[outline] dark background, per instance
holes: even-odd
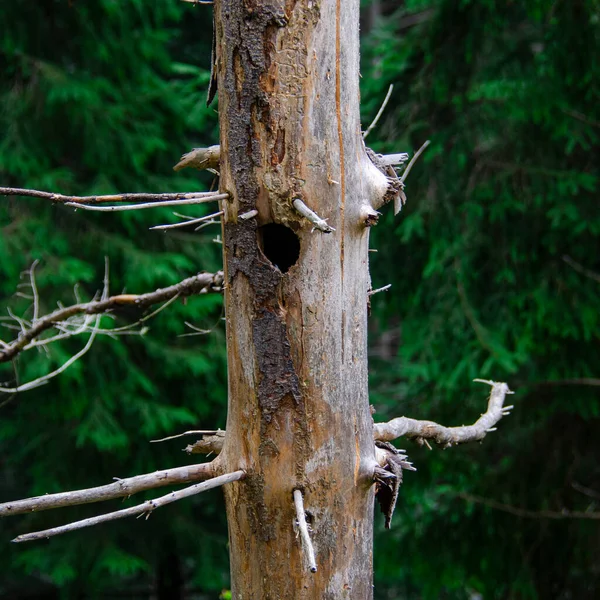
[[[389,104],[367,143],[379,152],[416,151],[427,138],[432,143],[407,179],[408,204],[395,220],[389,207],[372,234],[371,268],[374,288],[392,283],[391,291],[373,296],[370,339],[371,396],[378,421],[402,414],[457,425],[474,421],[484,409],[487,389],[470,381],[477,377],[505,381],[515,390],[513,412],[484,443],[441,451],[403,444],[419,471],[406,474],[391,532],[383,531],[383,516],[376,514],[375,598],[591,599],[600,585],[600,357],[599,348],[600,264],[599,157],[600,115],[600,6],[596,0],[416,0],[363,3],[362,109],[365,128],[374,117],[391,83],[395,85]],[[210,68],[211,7],[169,1],[0,0],[0,184],[75,194],[209,189],[211,176],[170,170],[183,151],[218,141],[216,106],[204,108]],[[0,394],[0,501],[102,484],[121,477],[196,461],[180,451],[187,439],[152,445],[147,441],[191,428],[225,427],[226,369],[220,297],[214,295],[176,302],[150,322],[146,336],[100,337],[84,358],[43,388],[13,396]],[[216,598],[229,586],[226,527],[222,497],[217,490],[156,511],[149,520],[125,520],[31,545],[10,545],[13,536],[132,504],[140,499],[33,514],[0,522],[0,598]],[[0,198],[0,318],[9,308],[27,318],[31,301],[16,295],[24,272],[36,258],[43,311],[74,301],[73,286],[88,299],[102,286],[105,255],[110,259],[111,291],[143,292],[170,284],[201,270],[217,270],[221,262],[216,226],[194,234],[149,232],[150,225],[175,220],[169,209],[116,214],[81,213],[34,198]],[[86,343],[78,337],[44,352],[28,351],[13,365],[0,366],[0,382],[9,386],[39,376],[60,365]],[[185,320],[213,333],[189,338]],[[9,340],[16,332],[0,326],[0,339]],[[589,518],[572,518],[567,511],[587,512]],[[185,214],[201,215],[203,208],[189,207]],[[133,315],[117,315],[119,326]]]

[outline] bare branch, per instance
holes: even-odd
[[[553,386],[572,385],[595,386],[600,386],[600,378],[573,378],[575,379],[570,379],[554,380],[537,382],[536,385],[541,386]]]
[[[587,277],[592,279],[595,281],[600,282],[600,274],[585,267],[571,258],[569,255],[563,255],[563,261],[570,265],[573,269]]]
[[[220,430],[190,430],[182,433],[155,440],[150,440],[150,443],[158,443],[180,438],[189,435],[200,435],[209,434],[211,435],[216,433]]]
[[[317,568],[314,549],[309,533],[305,515],[302,492],[296,488],[293,493],[294,504],[295,506],[297,518],[297,523],[300,533],[302,543],[302,547],[305,553],[310,571],[313,573],[317,573]]]
[[[368,296],[371,296],[376,294],[382,292],[389,290],[392,286],[392,284],[388,284],[384,286],[373,290],[369,290],[368,292]]]
[[[16,387],[0,387],[0,392],[7,393],[14,393],[27,391],[45,385],[51,379],[59,375],[85,354],[89,351],[98,332],[98,328],[100,317],[96,317],[96,323],[85,346],[77,353],[71,357],[57,369],[43,376],[23,384],[20,384]],[[10,346],[0,353],[0,362],[2,362],[2,353],[10,351]]]
[[[561,511],[539,510],[540,511],[525,509],[503,503],[494,500],[466,493],[458,492],[455,496],[469,502],[482,504],[491,508],[512,514],[518,517],[526,518],[559,520],[566,519],[583,519],[600,520],[600,512],[574,511],[564,509]]]
[[[389,441],[404,436],[421,442],[431,440],[443,447],[450,447],[458,444],[482,440],[490,430],[494,430],[494,425],[499,422],[502,417],[508,414],[512,406],[504,406],[505,395],[512,393],[506,384],[476,379],[475,381],[485,383],[492,386],[487,409],[473,425],[457,427],[445,427],[431,421],[423,421],[405,417],[396,418],[386,423],[375,423],[374,428],[374,436],[376,440]]]
[[[34,322],[38,319],[39,315],[39,296],[35,279],[35,268],[39,262],[36,258],[32,264],[29,270],[29,274],[30,284],[32,290],[33,300],[33,316],[32,318]]]
[[[430,144],[430,140],[426,140],[426,141],[413,156],[406,168],[400,179],[402,183],[404,183],[410,171],[420,156],[423,152]]]
[[[164,225],[159,225],[151,227],[150,226],[150,230],[167,230],[177,228],[186,227],[184,226],[194,225],[208,221],[212,221],[214,219],[223,215],[225,211],[220,211],[218,212],[201,217],[187,220],[187,221]]]
[[[204,480],[215,476],[214,462],[199,464],[167,469],[123,479],[117,478],[114,483],[87,489],[51,494],[0,504],[0,517],[8,516],[63,507],[100,502],[116,498],[127,497],[144,490]]]
[[[225,439],[225,430],[219,430],[212,434],[203,435],[202,439],[188,445],[184,450],[189,454],[219,454],[222,450]]]
[[[313,224],[315,228],[325,233],[330,233],[336,230],[329,225],[326,221],[313,211],[300,199],[296,198],[292,203],[295,209],[303,216]]]
[[[245,471],[240,470],[213,478],[202,483],[198,483],[183,489],[129,508],[82,520],[65,525],[37,532],[21,535],[11,541],[17,543],[47,538],[98,524],[131,516],[146,514],[146,519],[156,509],[187,497],[242,479],[245,475]]]
[[[378,160],[378,164],[382,166],[394,166],[401,165],[408,160],[409,156],[408,153],[397,153],[395,154],[381,155],[377,155]]]
[[[20,333],[16,340],[11,343],[5,343],[0,350],[0,363],[10,360],[22,351],[32,347],[34,340],[47,330],[54,327],[59,323],[64,322],[76,315],[82,314],[89,315],[106,313],[119,306],[130,305],[142,308],[170,300],[176,297],[185,297],[194,294],[213,292],[220,292],[223,284],[223,272],[219,271],[215,273],[201,273],[171,286],[148,293],[139,295],[129,294],[122,294],[110,297],[103,300],[77,304],[56,310],[48,315],[40,318],[28,328]]]
[[[159,193],[155,194],[149,193],[129,193],[108,195],[92,196],[70,196],[31,189],[0,187],[0,195],[33,197],[45,199],[62,204],[73,203],[90,205],[111,202],[148,202],[152,203],[192,199],[197,199],[214,195],[214,192]]]
[[[193,205],[222,200],[229,198],[229,193],[221,194],[207,193],[211,195],[204,195],[196,194],[195,198],[164,201],[158,201],[147,203],[107,206],[101,206],[91,205],[73,202],[65,202],[65,206],[84,209],[85,210],[107,212],[124,211],[146,209],[160,207],[169,207],[183,205]]]
[[[218,169],[220,161],[220,145],[214,145],[207,148],[195,148],[191,151],[183,155],[178,163],[173,168],[174,171],[178,171],[185,168],[194,168],[199,170],[210,169]]]
[[[600,492],[597,492],[574,481],[571,485],[573,489],[595,500],[600,500]]]
[[[363,140],[366,139],[369,134],[374,128],[378,122],[386,107],[388,103],[392,93],[394,86],[393,84],[390,84],[387,93],[379,110],[372,122],[367,129],[363,134]]]

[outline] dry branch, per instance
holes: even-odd
[[[174,171],[178,171],[185,168],[194,168],[199,170],[210,169],[218,169],[220,160],[220,145],[214,145],[206,148],[195,148],[182,156],[180,160],[173,168]]]
[[[374,425],[374,436],[376,440],[389,441],[401,437],[405,437],[423,442],[430,440],[443,447],[448,447],[463,443],[482,440],[489,431],[493,431],[495,426],[503,416],[508,414],[512,406],[504,406],[505,395],[514,393],[508,389],[507,384],[481,380],[474,380],[492,385],[487,409],[473,425],[456,427],[445,427],[431,421],[423,421],[405,417],[396,418],[386,423],[378,423]]]
[[[391,83],[381,106],[378,112],[373,120],[367,129],[363,134],[363,140],[366,139],[369,134],[374,128],[378,122],[386,107],[388,103],[392,93],[394,87]]]
[[[208,221],[217,222],[213,221],[216,217],[220,217],[224,214],[223,210],[215,213],[211,214],[205,216],[171,224],[159,225],[154,226],[149,228],[152,230],[167,230],[184,227],[192,225],[196,225],[200,223],[205,223]]]
[[[17,543],[47,538],[98,524],[131,516],[146,514],[147,518],[154,509],[170,504],[184,498],[242,479],[245,475],[245,471],[239,470],[234,472],[219,476],[174,492],[129,508],[82,520],[65,525],[37,532],[21,535],[11,541]]]
[[[318,229],[325,233],[331,233],[336,230],[328,224],[325,219],[321,218],[318,214],[311,210],[303,201],[298,198],[295,198],[292,203],[294,207],[299,213],[313,224],[313,229]]]
[[[8,516],[63,507],[99,502],[121,497],[127,497],[144,490],[152,489],[169,485],[175,485],[208,479],[214,476],[214,463],[199,464],[168,469],[122,479],[117,478],[114,483],[87,489],[51,494],[0,504],[0,517]]]
[[[229,194],[225,193],[221,194],[212,192],[204,194],[197,194],[193,197],[189,199],[179,199],[163,201],[155,201],[146,203],[119,205],[103,206],[91,205],[83,203],[73,202],[65,202],[65,206],[92,211],[107,212],[113,212],[135,210],[146,209],[160,207],[168,207],[186,205],[193,205],[222,200],[229,198]]]
[[[496,501],[492,499],[466,493],[459,492],[454,495],[468,502],[481,504],[495,510],[499,510],[522,518],[545,519],[559,520],[568,519],[581,519],[600,520],[600,512],[586,511],[575,511],[564,509],[560,511],[544,510],[530,510]]]
[[[160,193],[155,194],[149,193],[129,193],[108,195],[82,196],[70,196],[31,189],[0,187],[0,195],[33,197],[45,199],[61,204],[72,203],[91,205],[112,202],[145,202],[152,203],[193,199],[198,199],[210,196],[215,196],[214,192]]]
[[[303,549],[305,553],[310,571],[313,573],[317,573],[317,568],[314,549],[309,532],[304,509],[302,492],[296,488],[293,493],[294,502],[297,518],[297,523],[300,534]]]
[[[115,295],[102,300],[85,303],[81,303],[58,309],[48,315],[39,318],[32,323],[30,327],[22,330],[17,339],[10,343],[4,343],[0,351],[0,363],[9,361],[22,351],[31,347],[32,342],[44,332],[76,315],[94,315],[107,313],[117,307],[128,305],[143,308],[179,297],[183,297],[201,293],[221,291],[223,280],[223,273],[219,271],[215,273],[201,273],[168,287],[140,295],[128,294]]]
[[[202,439],[188,445],[184,450],[189,454],[219,454],[222,450],[225,439],[225,431],[221,430],[217,430],[212,434],[207,434],[203,435]]]

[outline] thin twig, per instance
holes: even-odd
[[[245,471],[240,470],[219,476],[160,497],[129,508],[82,520],[65,525],[37,532],[21,535],[11,541],[17,543],[47,538],[98,524],[131,516],[146,514],[146,519],[156,509],[187,497],[242,479],[245,475]]]
[[[206,434],[211,435],[215,434],[218,430],[190,430],[182,433],[160,439],[150,440],[150,443],[157,443],[179,438],[185,436],[189,435],[193,435]]]
[[[220,211],[215,213],[198,218],[194,218],[189,220],[177,223],[164,225],[159,225],[148,228],[151,230],[166,230],[184,227],[197,224],[202,223],[215,218],[223,215],[225,211]]]
[[[430,440],[443,447],[449,447],[459,444],[482,440],[491,429],[499,422],[502,417],[508,415],[513,406],[504,406],[505,395],[512,393],[506,384],[477,379],[473,381],[489,384],[492,387],[486,412],[471,426],[446,427],[431,421],[423,421],[405,417],[396,418],[386,423],[375,423],[374,428],[374,436],[376,440],[389,441],[404,436],[422,442]]]
[[[305,516],[302,493],[300,490],[296,489],[293,493],[294,504],[296,511],[298,527],[301,535],[302,547],[306,555],[310,571],[313,573],[317,573],[317,568],[314,549],[311,541]]]
[[[8,516],[63,507],[100,502],[122,497],[127,497],[139,492],[169,485],[175,485],[208,479],[214,476],[214,464],[212,462],[167,469],[122,479],[117,477],[115,482],[105,485],[91,488],[45,495],[0,504],[0,517]]]
[[[65,202],[65,206],[84,209],[85,210],[107,212],[123,211],[154,208],[159,207],[169,207],[183,205],[193,205],[222,200],[229,198],[229,194],[212,194],[205,196],[199,196],[189,199],[175,200],[160,202],[155,202],[136,204],[109,206],[100,206],[90,205],[73,202]]]
[[[390,99],[394,86],[393,84],[390,84],[387,93],[381,106],[379,110],[374,119],[367,129],[363,134],[363,140],[366,139],[369,134],[373,129],[376,125],[384,111]]]
[[[427,140],[419,149],[414,155],[408,164],[402,175],[400,179],[401,182],[404,183],[410,171],[415,163],[423,152],[430,144],[430,140]]]
[[[368,293],[368,296],[371,296],[378,293],[386,291],[392,287],[392,284],[386,284],[388,285],[372,290],[371,289]]]
[[[600,282],[600,274],[597,273],[585,267],[571,258],[569,255],[563,255],[563,261],[570,265],[573,269],[587,277],[595,281]]]
[[[33,322],[37,321],[39,314],[39,296],[36,283],[35,276],[35,269],[39,262],[36,258],[32,264],[29,271],[30,286],[32,290],[33,300],[33,315],[32,320]]]
[[[223,273],[220,271],[216,273],[201,273],[171,286],[141,295],[123,294],[110,297],[103,300],[79,304],[57,309],[48,315],[41,317],[33,324],[19,335],[13,342],[4,345],[0,350],[0,363],[10,360],[20,352],[28,348],[30,343],[47,330],[56,327],[57,323],[66,321],[75,315],[84,314],[88,315],[105,313],[119,306],[130,305],[142,308],[170,300],[176,296],[183,297],[206,292],[220,292],[223,280]]]
[[[82,196],[71,196],[31,189],[0,187],[0,195],[15,196],[33,197],[51,200],[52,202],[61,203],[96,204],[110,202],[157,202],[199,198],[214,195],[214,192],[187,192],[165,193],[130,193],[106,195]]]
[[[595,500],[600,500],[600,492],[598,492],[580,484],[577,482],[572,482],[571,486],[577,491]]]
[[[474,495],[468,493],[458,492],[455,496],[468,502],[477,503],[487,506],[493,509],[503,511],[522,518],[547,519],[559,520],[564,519],[583,519],[600,520],[600,512],[571,511],[567,509],[560,511],[540,510],[538,511],[526,509],[503,503],[490,499]]]
[[[89,339],[84,348],[70,358],[58,368],[50,373],[13,388],[0,387],[0,392],[7,393],[15,393],[27,391],[44,385],[51,379],[59,375],[72,365],[76,361],[88,352],[92,345],[96,336],[100,317],[99,315],[96,319],[96,325],[91,331]],[[0,362],[3,353],[5,353],[9,350],[4,349],[0,355]]]

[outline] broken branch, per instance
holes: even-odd
[[[292,203],[297,212],[303,216],[313,224],[315,228],[325,233],[330,233],[336,230],[329,225],[326,221],[313,211],[300,199],[296,198]]]
[[[193,148],[190,152],[183,154],[180,160],[173,168],[174,171],[178,171],[185,168],[194,168],[199,170],[210,169],[218,169],[220,160],[220,145],[214,145],[207,148]]]
[[[131,516],[146,514],[146,518],[157,508],[164,506],[184,498],[242,479],[245,475],[245,471],[239,470],[234,472],[219,476],[160,497],[129,508],[82,520],[65,525],[37,532],[21,535],[11,541],[17,543],[47,538],[98,524]]]
[[[189,454],[219,454],[222,450],[225,439],[225,431],[221,430],[217,430],[212,434],[207,434],[203,435],[202,439],[188,445],[184,450]]]
[[[296,488],[293,493],[294,502],[297,518],[297,524],[301,535],[302,547],[306,555],[310,571],[313,573],[317,573],[317,568],[314,550],[308,529],[305,515],[302,492]]]
[[[512,394],[506,383],[501,383],[477,379],[473,381],[489,384],[492,388],[486,412],[471,426],[445,427],[431,421],[423,421],[405,417],[396,418],[386,423],[375,423],[374,428],[374,436],[376,440],[389,441],[403,436],[422,442],[430,440],[443,447],[449,447],[459,444],[482,440],[486,435],[500,420],[504,416],[508,415],[513,406],[504,406],[505,395]]]
[[[0,517],[8,516],[69,506],[100,502],[116,498],[130,496],[141,491],[171,485],[186,483],[208,479],[214,475],[214,466],[212,462],[168,469],[122,479],[116,478],[114,483],[86,489],[44,495],[0,504]]]

